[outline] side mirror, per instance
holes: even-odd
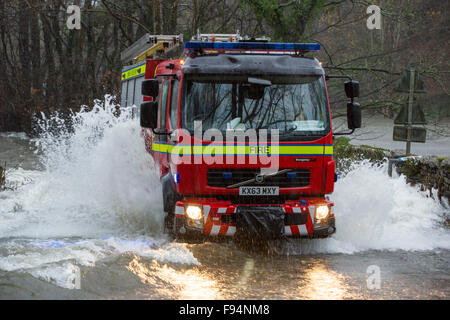
[[[361,110],[360,105],[361,104],[352,102],[347,104],[347,112],[348,128],[351,130],[358,129],[356,128],[361,128]]]
[[[345,90],[347,97],[353,99],[359,97],[359,82],[357,81],[351,80],[345,83]]]
[[[150,79],[148,80],[144,80],[142,83],[142,89],[141,91],[142,95],[152,97],[153,97],[155,100],[159,93],[159,84],[158,80],[154,79]]]
[[[140,115],[140,123],[141,127],[146,128],[155,128],[157,127],[158,115],[158,103],[156,102],[146,102],[141,104]]]

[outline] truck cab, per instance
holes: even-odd
[[[326,74],[318,60],[305,54],[321,49],[319,44],[271,43],[264,39],[243,39],[236,35],[200,35],[185,43],[183,56],[179,59],[146,58],[144,77],[141,81],[143,101],[139,114],[147,151],[152,155],[161,180],[167,228],[175,235],[232,236],[267,239],[276,239],[286,237],[327,237],[335,232],[334,204],[327,196],[333,192],[336,177],[333,156],[333,136]],[[349,129],[353,130],[361,125],[359,105],[353,101],[359,91],[357,82],[349,81],[346,85],[347,96],[353,100],[348,105]]]

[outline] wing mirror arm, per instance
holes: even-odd
[[[355,131],[355,129],[353,129],[349,132],[345,132],[333,133],[333,136],[337,136],[352,135]]]
[[[360,92],[359,81],[354,81],[350,76],[346,75],[326,75],[325,78],[326,80],[333,79],[349,79],[349,81],[345,82],[345,91],[347,98],[349,98],[351,102],[347,104],[347,115],[348,129],[352,130],[349,132],[338,133],[334,133],[335,136],[342,135],[349,135],[354,133],[355,129],[361,128],[361,108],[360,104],[355,102],[355,98],[359,98]]]

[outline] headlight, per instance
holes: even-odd
[[[186,214],[188,217],[189,218],[193,220],[200,220],[202,217],[202,211],[200,207],[199,206],[189,205],[186,209]]]
[[[326,219],[330,212],[330,210],[328,206],[326,205],[320,205],[316,207],[315,214],[315,219],[317,220],[321,220]]]

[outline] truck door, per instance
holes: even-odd
[[[159,114],[158,131],[162,132],[167,130],[167,108],[169,100],[170,79],[166,78],[162,78],[161,91],[160,97]],[[158,144],[157,149],[158,150],[157,154],[158,162],[160,166],[160,175],[162,176],[166,174],[168,170],[167,151],[167,142],[168,136],[164,134],[156,134],[155,137],[156,143]]]
[[[171,84],[171,94],[169,114],[169,119],[168,123],[170,132],[171,131],[175,131],[178,127],[178,120],[179,90],[179,80],[177,79],[172,79]]]

